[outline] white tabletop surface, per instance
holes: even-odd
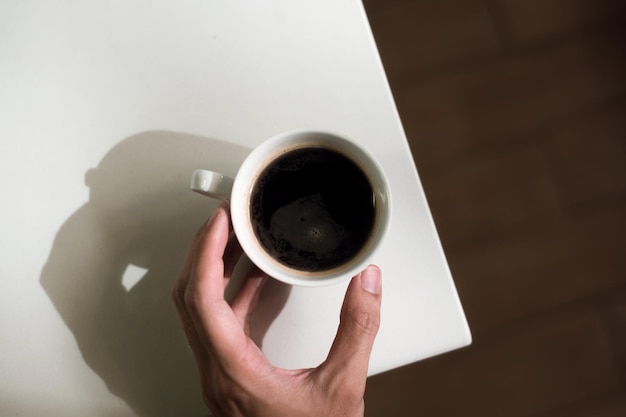
[[[194,168],[208,168],[234,174],[249,149],[273,134],[295,128],[325,129],[356,140],[378,157],[390,180],[394,201],[390,233],[376,260],[384,274],[382,324],[371,358],[370,375],[469,344],[470,333],[434,227],[362,4],[357,0],[275,0],[260,2],[237,0],[116,0],[103,2],[60,0],[0,1],[0,231],[0,416],[198,416],[206,413],[200,399],[196,373],[170,300],[170,288],[194,232],[217,204],[188,190],[188,179]],[[253,324],[253,334],[273,364],[290,368],[316,366],[324,359],[336,330],[345,285],[320,288],[292,288],[273,282],[265,291]]]

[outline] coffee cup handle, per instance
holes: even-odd
[[[197,169],[192,173],[190,188],[195,191],[206,196],[224,201],[230,200],[234,179],[230,177],[220,173],[208,170],[201,169]]]

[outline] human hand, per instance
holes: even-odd
[[[364,396],[369,358],[380,320],[381,286],[379,267],[370,266],[353,278],[347,290],[341,312],[339,329],[326,360],[315,369],[286,370],[272,366],[248,335],[248,319],[256,303],[262,286],[267,278],[257,269],[252,270],[230,305],[224,300],[224,292],[241,251],[232,233],[226,206],[221,205],[197,234],[187,259],[173,289],[173,296],[187,337],[197,362],[204,400],[216,417],[362,417],[364,413]]]

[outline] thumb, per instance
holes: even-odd
[[[347,290],[341,312],[340,323],[336,337],[324,365],[332,373],[341,371],[346,373],[352,378],[366,379],[371,351],[380,323],[381,289],[381,270],[376,266],[370,265],[362,272],[353,278]]]

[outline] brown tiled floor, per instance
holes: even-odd
[[[626,2],[619,0],[365,0],[364,2],[427,196],[475,339],[472,346],[370,378],[366,398],[366,417],[425,416],[614,417],[626,415],[626,110]]]

